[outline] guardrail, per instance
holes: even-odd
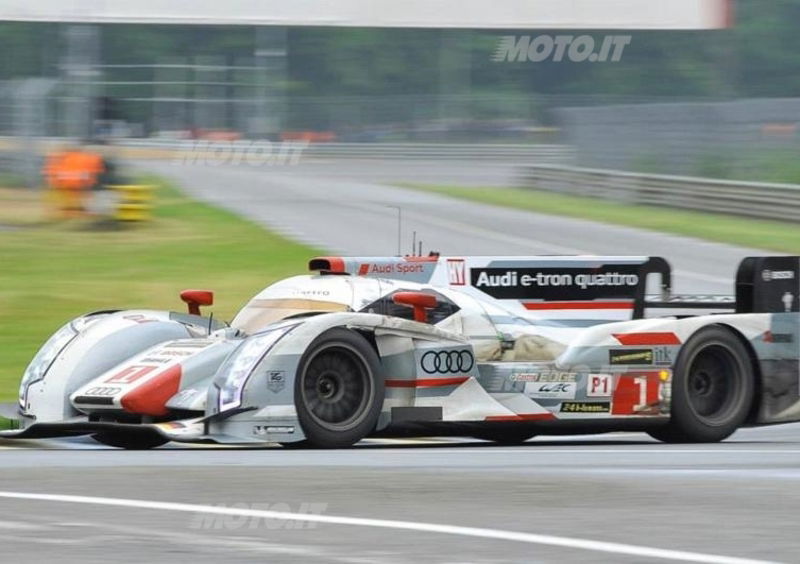
[[[692,177],[644,174],[621,171],[549,165],[531,165],[523,169],[519,182],[522,187],[573,195],[593,197],[628,204],[646,205],[723,213],[756,218],[790,221],[800,220],[800,185],[771,183],[745,182]]]

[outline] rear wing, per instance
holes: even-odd
[[[800,256],[765,256],[763,257],[747,257],[741,261],[737,270],[735,286],[735,296],[672,296],[666,299],[645,302],[645,308],[692,309],[723,309],[732,310],[738,313],[787,313],[800,311]]]
[[[736,313],[787,313],[800,311],[800,256],[780,256],[778,257],[748,257],[741,262],[738,269],[736,279]]]

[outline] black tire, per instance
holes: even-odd
[[[673,373],[671,408],[671,416],[668,424],[648,431],[649,435],[663,442],[678,443],[719,442],[732,434],[745,422],[753,402],[755,383],[753,363],[746,347],[731,330],[718,326],[710,326],[695,333],[680,351]]]
[[[351,446],[375,430],[382,407],[384,398],[384,378],[378,355],[364,337],[353,331],[341,328],[334,328],[320,335],[309,347],[300,360],[295,383],[295,403],[299,421],[306,435],[305,446],[320,448],[339,448]]]
[[[154,448],[166,444],[169,440],[154,433],[136,433],[134,434],[107,432],[93,434],[91,438],[100,443],[108,446],[130,450],[145,450]]]
[[[476,430],[472,435],[476,438],[493,442],[503,445],[516,445],[521,444],[534,437],[536,433],[524,428],[505,427],[501,429],[488,428]]]

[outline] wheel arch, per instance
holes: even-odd
[[[374,330],[361,327],[357,328],[351,328],[346,326],[342,328],[351,330],[360,335],[368,342],[378,357],[379,361],[383,364],[383,359],[381,355],[378,347],[376,338]]]

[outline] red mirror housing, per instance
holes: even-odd
[[[208,306],[213,305],[213,292],[208,290],[187,289],[181,292],[180,295],[181,300],[188,304],[188,310],[189,314],[200,315],[200,306]]]
[[[427,293],[410,291],[404,292],[396,292],[392,297],[395,304],[413,307],[414,319],[415,321],[424,323],[427,322],[427,309],[432,309],[436,307],[438,302],[435,296]]]

